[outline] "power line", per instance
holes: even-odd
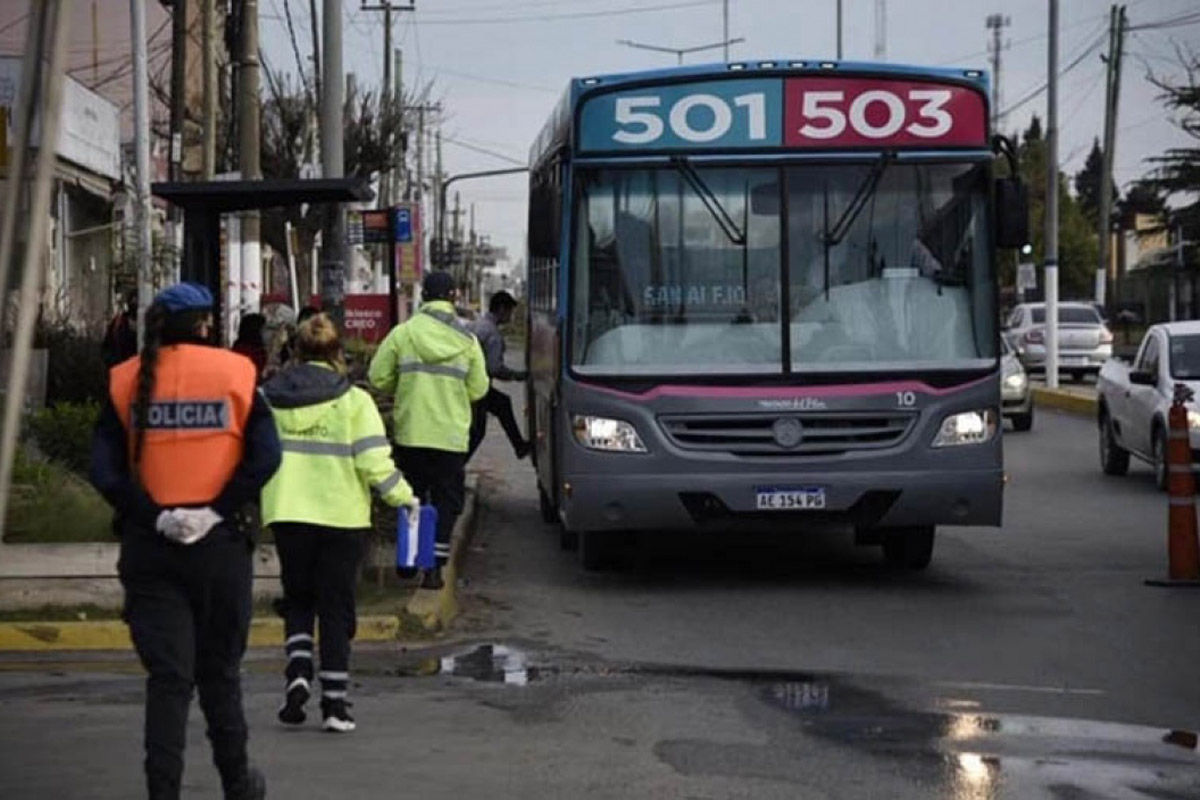
[[[547,7],[560,7],[573,4],[584,5],[592,4],[595,0],[532,0],[528,2],[520,2],[471,6],[466,6],[455,8],[427,10],[423,8],[421,12],[425,16],[432,15],[436,17],[467,15],[480,12],[497,11],[516,9]]]
[[[414,62],[417,67],[427,69],[435,74],[442,74],[466,80],[482,83],[545,93],[558,94],[560,89],[553,88],[499,78],[478,75],[445,68],[433,65],[425,65],[419,62]]]
[[[519,166],[527,166],[527,162],[495,151],[490,149],[473,145],[458,139],[453,138],[443,135],[442,138],[443,142],[455,145],[474,152],[485,155]]]
[[[1058,72],[1058,77],[1063,77],[1080,64],[1086,58],[1103,45],[1106,35],[1101,35],[1096,40],[1065,67]],[[1029,92],[1000,113],[1001,117],[1005,116],[1038,97],[1048,89],[1048,82],[1044,81],[1041,85]]]
[[[650,6],[629,6],[615,9],[557,14],[549,14],[526,16],[478,18],[474,19],[467,18],[451,20],[426,20],[424,25],[492,25],[534,22],[544,22],[590,18],[622,16],[704,6],[716,5],[721,0],[688,0],[690,1]]]

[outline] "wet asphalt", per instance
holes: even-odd
[[[624,570],[585,574],[538,515],[531,468],[514,463],[494,434],[476,464],[486,473],[484,504],[460,594],[464,613],[449,638],[423,646],[358,648],[353,697],[360,730],[348,736],[282,729],[272,721],[280,688],[278,656],[257,652],[245,667],[253,753],[270,778],[270,797],[588,798],[1129,798],[1200,798],[1200,754],[1193,731],[1200,727],[1200,591],[1151,589],[1142,580],[1165,572],[1166,504],[1143,467],[1121,480],[1099,475],[1092,425],[1073,417],[1042,414],[1033,433],[1005,440],[1009,485],[1004,529],[947,529],[941,533],[931,569],[915,576],[889,573],[876,549],[854,549],[848,536],[699,539],[655,536],[634,546]],[[0,797],[138,797],[141,680],[128,657],[0,662]],[[198,713],[193,718],[185,797],[220,797]]]

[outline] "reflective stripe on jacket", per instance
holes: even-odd
[[[395,398],[395,441],[401,445],[459,452],[467,452],[473,404],[487,393],[489,383],[483,353],[477,340],[456,317],[451,302],[434,301],[425,304],[410,320],[392,330],[379,348],[370,366],[369,379],[376,388],[393,394]]]
[[[245,428],[255,396],[256,380],[254,365],[241,356],[220,349],[192,344],[178,344],[160,348],[138,476],[138,480],[155,503],[164,507],[210,504],[218,497],[234,473],[243,456]],[[110,396],[115,410],[129,436],[129,452],[132,459],[134,444],[132,409],[136,397],[141,356],[124,361],[110,370]]]
[[[263,390],[271,404],[283,452],[282,465],[262,492],[262,523],[297,522],[336,528],[359,529],[371,527],[371,489],[392,507],[412,503],[413,491],[393,463],[383,422],[372,398],[326,364],[308,363],[289,368],[266,383]]]

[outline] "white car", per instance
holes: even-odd
[[[1177,384],[1183,384],[1200,396],[1200,320],[1162,324],[1151,327],[1146,333],[1133,364],[1114,359],[1106,363],[1099,374],[1098,399],[1100,454],[1103,471],[1111,475],[1124,475],[1127,471],[1131,455],[1149,463],[1155,468],[1156,479],[1161,489],[1166,487],[1168,473],[1164,459],[1167,437],[1167,416]],[[1200,411],[1194,401],[1188,404],[1188,424],[1193,463],[1200,452]]]
[[[1079,302],[1061,302],[1058,307],[1059,371],[1078,381],[1088,374],[1097,374],[1103,364],[1112,357],[1113,335],[1103,321],[1094,304]],[[1026,370],[1030,372],[1044,371],[1046,359],[1045,303],[1024,303],[1015,307],[1005,322],[1004,336],[1013,347]]]
[[[1001,387],[1003,415],[1007,419],[1012,420],[1014,431],[1025,432],[1033,428],[1034,415],[1033,398],[1027,375],[1015,353],[1007,341],[1002,339],[1002,383]]]

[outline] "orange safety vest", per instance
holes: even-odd
[[[160,349],[138,479],[151,497],[162,507],[209,504],[220,494],[243,457],[245,431],[256,389],[255,365],[243,356],[220,349],[182,343]],[[110,397],[129,436],[129,453],[132,462],[135,441],[132,408],[136,398],[141,356],[114,366],[110,372]]]

